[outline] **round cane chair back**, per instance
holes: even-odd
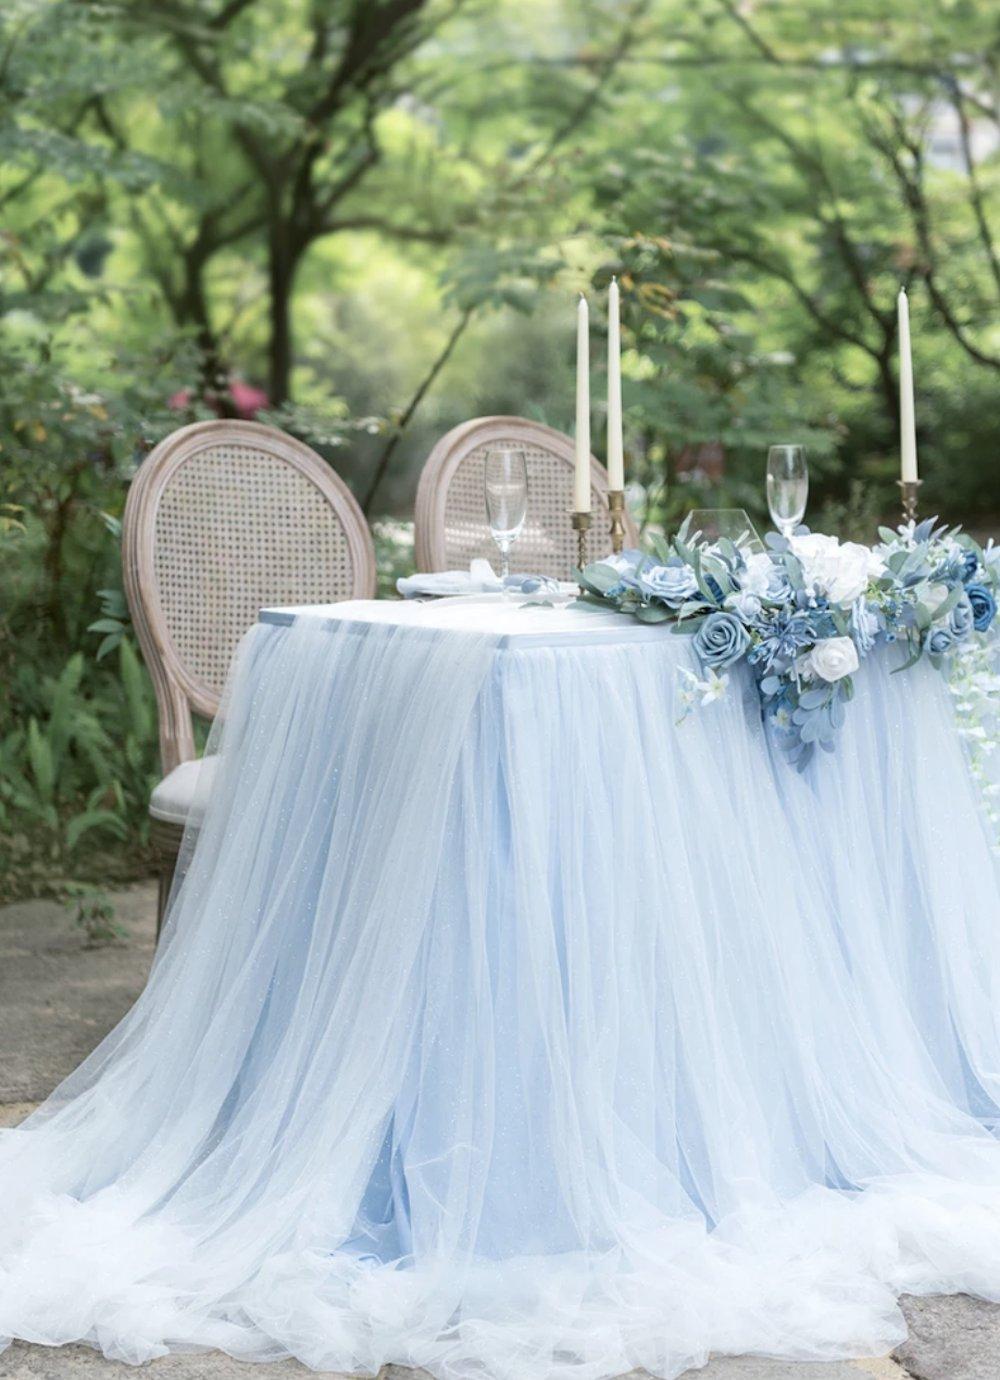
[[[437,443],[424,466],[418,488],[415,517],[415,549],[417,568],[423,571],[467,569],[472,559],[483,556],[494,562],[498,553],[486,520],[484,489],[485,456],[497,443],[514,443],[525,449],[528,472],[528,502],[526,523],[511,551],[511,568],[567,580],[578,561],[577,534],[569,522],[573,504],[574,444],[569,437],[543,424],[512,416],[495,416],[471,420],[451,430]],[[611,550],[607,475],[603,465],[591,457],[591,488],[593,525],[588,535],[588,559],[595,559]],[[638,538],[632,520],[626,516],[626,543],[634,546]]]
[[[165,773],[194,755],[191,711],[210,718],[216,714],[234,648],[263,605],[319,603],[373,596],[375,588],[375,561],[371,535],[360,509],[342,479],[307,445],[260,423],[220,420],[183,427],[160,442],[142,464],[130,488],[122,527],[125,589],[142,651],[153,681],[159,709],[161,754]]]

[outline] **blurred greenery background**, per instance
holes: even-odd
[[[639,516],[670,527],[691,507],[741,505],[761,515],[763,453],[773,440],[804,440],[811,454],[811,525],[863,539],[897,506],[896,290],[911,292],[924,509],[989,533],[999,514],[1000,246],[995,238],[1000,178],[1000,14],[991,0],[366,0],[3,0],[0,36],[0,897],[59,890],[76,898],[85,925],[104,914],[86,886],[149,870],[145,801],[157,773],[154,706],[120,594],[119,525],[129,479],[152,443],[181,423],[214,415],[258,415],[304,436],[347,478],[376,528],[384,585],[407,559],[406,530],[419,468],[435,438],[457,422],[482,413],[515,412],[571,428],[575,293],[586,290],[592,303],[596,450],[603,451],[603,300],[612,272],[622,281],[626,442]]]

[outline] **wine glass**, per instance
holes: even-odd
[[[790,537],[801,522],[805,512],[808,494],[808,472],[805,449],[802,445],[783,444],[771,446],[768,453],[766,472],[766,491],[771,520],[783,536]]]
[[[485,492],[487,515],[491,533],[500,551],[501,559],[501,578],[505,582],[510,572],[510,548],[521,532],[526,516],[528,491],[526,454],[519,446],[500,444],[487,451],[485,467]]]

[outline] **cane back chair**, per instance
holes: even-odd
[[[467,568],[474,557],[497,557],[485,515],[484,484],[485,457],[492,445],[515,442],[526,451],[528,471],[528,505],[526,523],[511,553],[513,568],[566,580],[578,561],[577,534],[570,524],[575,456],[571,438],[543,424],[512,416],[495,416],[473,419],[449,431],[435,446],[423,468],[417,492],[415,519],[415,552],[417,568],[423,572]],[[608,479],[604,466],[591,457],[591,489],[593,525],[588,535],[588,559],[595,559],[610,550],[610,518],[607,499]],[[638,538],[633,521],[625,514],[626,545],[636,545]]]
[[[370,532],[359,507],[341,478],[305,443],[256,422],[219,420],[183,427],[160,442],[142,464],[129,490],[123,522],[124,585],[131,615],[157,698],[162,779],[150,797],[151,834],[161,863],[158,933],[185,825],[192,822],[214,761],[196,757],[193,715],[209,719],[217,713],[231,657],[242,635],[256,620],[260,606],[371,597],[375,590],[375,557]]]

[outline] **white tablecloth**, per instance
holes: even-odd
[[[624,619],[612,610],[574,600],[559,600],[551,605],[526,603],[522,598],[488,594],[429,600],[359,600],[337,604],[261,609],[261,622],[287,626],[299,619],[328,624],[348,623],[473,634],[503,646],[551,645],[629,642],[664,638],[665,628]]]
[[[226,701],[216,784],[147,992],[123,1024],[35,1117],[0,1140],[0,1333],[57,1343],[81,1338],[130,1361],[197,1344],[263,1359],[292,1353],[318,1369],[374,1373],[387,1360],[424,1367],[447,1380],[596,1380],[635,1369],[670,1378],[715,1350],[819,1358],[876,1353],[902,1337],[898,1292],[966,1290],[1000,1298],[1000,880],[939,675],[929,665],[892,677],[893,648],[866,661],[838,748],[800,776],[771,754],[751,683],[736,676],[730,696],[679,721],[678,667],[695,665],[689,639],[593,610],[521,608],[494,597],[443,604],[353,604],[301,613],[267,611],[242,646]]]

